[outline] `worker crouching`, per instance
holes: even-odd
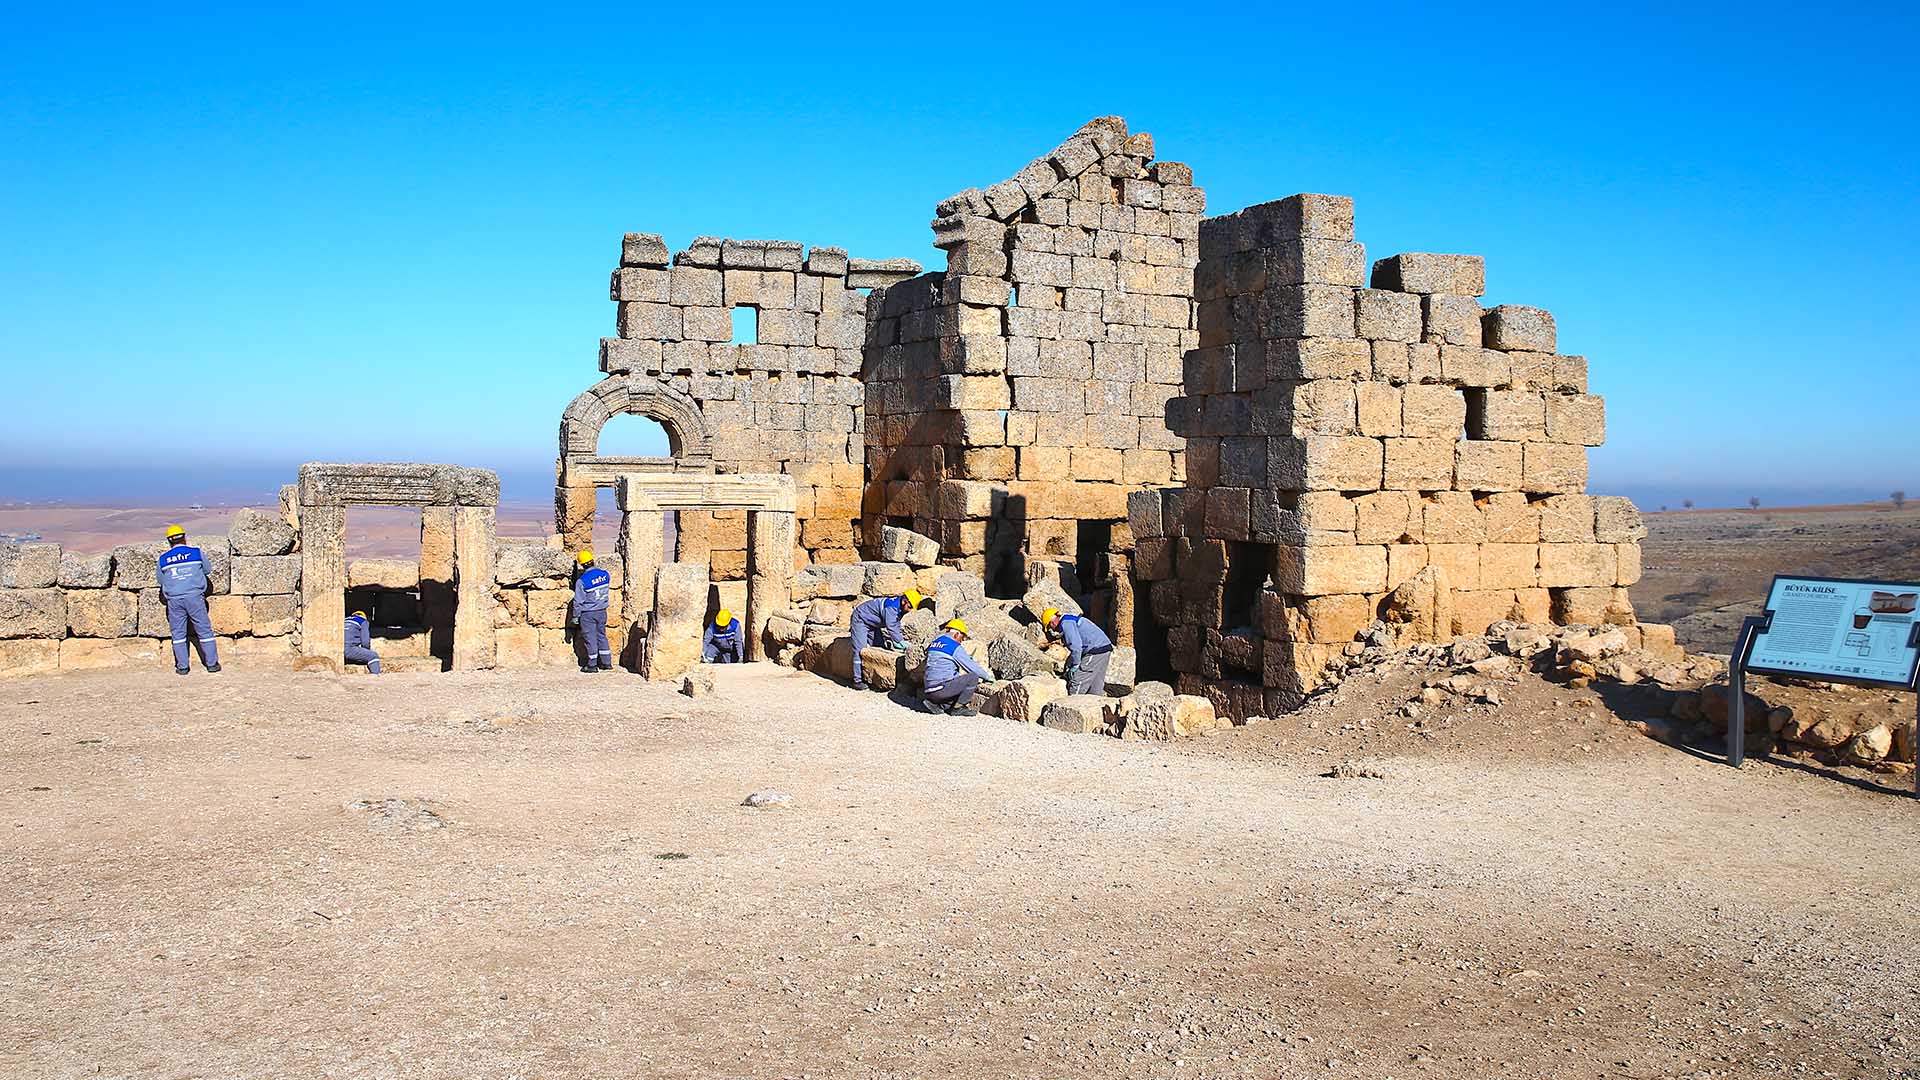
[[[894,597],[875,597],[855,607],[850,617],[849,630],[852,647],[852,685],[854,689],[866,689],[862,657],[862,651],[877,639],[883,639],[888,648],[905,651],[906,643],[901,626],[901,618],[927,603],[925,597],[915,589],[907,589],[903,595]]]
[[[365,611],[354,611],[345,621],[345,637],[344,660],[348,663],[364,664],[370,674],[379,675],[382,671],[380,659],[372,649],[369,620]]]
[[[740,621],[727,609],[721,609],[703,634],[703,663],[739,664],[743,662],[744,639]]]
[[[923,681],[924,688],[920,699],[922,711],[959,716],[978,715],[971,702],[980,683],[991,678],[990,672],[964,648],[968,634],[965,621],[956,617],[943,625],[943,633],[928,646]]]
[[[1042,621],[1049,633],[1058,636],[1069,650],[1069,663],[1065,674],[1068,693],[1104,695],[1106,686],[1106,675],[1113,648],[1112,642],[1096,624],[1078,615],[1068,615],[1049,607],[1043,614]]]

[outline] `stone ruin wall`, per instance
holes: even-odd
[[[861,368],[869,290],[909,278],[921,268],[911,260],[863,260],[832,247],[803,248],[798,242],[699,238],[671,257],[660,236],[629,233],[609,286],[617,307],[617,336],[601,340],[600,366],[607,378],[574,402],[562,420],[557,507],[557,530],[570,550],[591,544],[595,486],[612,487],[617,471],[656,469],[788,474],[797,484],[800,526],[796,555],[801,564],[856,562],[865,467]],[[741,511],[679,513],[679,560],[707,562],[716,581],[739,582],[746,578],[746,518]],[[672,440],[672,460],[620,461],[598,470],[569,467],[595,453],[602,424],[624,412],[659,419]],[[757,343],[733,344],[733,309],[745,307],[757,312]]]
[[[1203,222],[1197,275],[1199,346],[1185,357],[1184,394],[1168,408],[1169,423],[1187,439],[1187,485],[1135,496],[1130,505],[1139,577],[1183,690],[1208,693],[1222,712],[1237,717],[1288,711],[1321,684],[1321,676],[1376,619],[1385,618],[1400,642],[1448,640],[1505,621],[1635,625],[1627,588],[1640,577],[1640,516],[1626,498],[1586,496],[1587,449],[1604,441],[1604,404],[1588,391],[1586,359],[1558,354],[1554,318],[1541,308],[1483,305],[1484,263],[1478,256],[1403,253],[1368,266],[1355,237],[1352,200],[1336,196],[1298,195]]]
[[[906,527],[939,540],[944,563],[981,575],[1000,593],[1019,595],[1028,559],[1080,559],[1081,522],[1102,523],[1102,546],[1122,554],[1133,547],[1125,525],[1127,491],[1181,480],[1183,443],[1164,426],[1165,402],[1180,392],[1182,355],[1197,344],[1192,293],[1204,196],[1184,164],[1154,161],[1153,139],[1112,117],[1098,119],[1006,181],[941,201],[932,229],[948,267],[887,289],[875,306],[866,351],[867,530],[874,545],[884,524]]]

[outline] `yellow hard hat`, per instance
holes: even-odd
[[[924,602],[925,598],[917,589],[910,588],[903,594],[909,609],[916,609]]]
[[[943,629],[958,632],[964,634],[968,632],[967,625],[963,619],[956,617],[944,624]]]
[[[1059,610],[1055,608],[1049,607],[1043,613],[1041,617],[1042,625],[1050,627],[1053,622],[1060,614]]]
[[[587,549],[583,549],[578,553],[577,560],[578,564],[583,566],[594,561],[594,555],[592,551]]]
[[[179,525],[169,525],[165,531],[165,536],[170,539],[176,537],[184,537],[186,533],[183,527]]]
[[[732,622],[733,618],[732,612],[727,609],[720,609],[715,616],[715,626],[723,628]]]
[[[351,617],[365,619],[368,617],[366,612],[357,610],[351,613]]]

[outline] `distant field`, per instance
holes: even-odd
[[[104,552],[120,545],[161,539],[168,524],[181,524],[192,537],[225,534],[238,507],[182,508],[35,507],[31,508],[0,508],[0,534],[19,535],[36,533],[71,550],[86,553]],[[348,550],[350,557],[404,557],[419,551],[419,511],[369,507],[348,509]],[[498,516],[500,536],[541,538],[553,530],[551,506],[533,503],[502,504]],[[616,523],[601,522],[611,543]],[[277,513],[277,507],[260,506],[262,510]]]

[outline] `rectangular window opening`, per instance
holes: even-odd
[[[748,305],[740,305],[732,308],[732,344],[758,344],[758,309]]]
[[[1486,436],[1486,398],[1487,390],[1483,388],[1464,388],[1463,393],[1466,404],[1466,417],[1463,438],[1470,440],[1484,440]]]
[[[1222,628],[1228,631],[1244,628],[1253,629],[1257,623],[1259,598],[1273,569],[1274,545],[1243,541],[1229,542],[1227,574],[1222,605]]]

